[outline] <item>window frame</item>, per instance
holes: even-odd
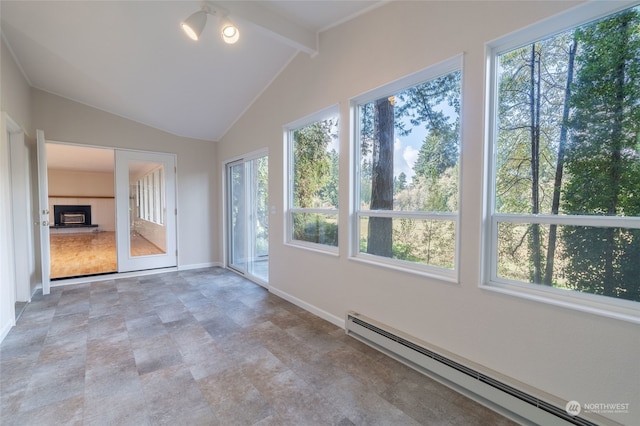
[[[350,99],[351,132],[352,138],[350,153],[352,160],[351,186],[353,194],[351,208],[350,259],[382,267],[436,279],[450,283],[459,283],[460,265],[460,226],[462,191],[462,144],[463,140],[464,68],[464,58],[463,53],[450,58]],[[372,102],[384,96],[390,96],[425,82],[456,71],[461,72],[460,91],[461,104],[460,115],[460,146],[458,154],[459,169],[458,174],[458,208],[456,212],[419,211],[365,210],[360,208],[361,200],[360,186],[361,178],[361,161],[360,146],[361,142],[359,129],[360,123],[359,106]],[[454,264],[453,269],[364,253],[360,251],[361,221],[362,217],[389,217],[395,219],[409,219],[445,221],[453,221],[455,229],[454,250]]]
[[[339,104],[335,104],[309,115],[303,117],[287,124],[283,128],[284,148],[285,156],[284,163],[286,168],[285,171],[285,195],[284,218],[285,222],[284,227],[284,243],[287,245],[338,256],[340,244],[339,231],[340,216],[339,213],[340,207],[336,208],[304,208],[294,207],[294,166],[295,162],[294,153],[294,141],[293,134],[296,130],[326,119],[334,118],[338,118],[338,146],[340,146],[340,127],[342,123]],[[320,243],[294,239],[294,214],[310,214],[335,215],[337,224],[338,242],[336,246]],[[340,188],[338,186],[338,197],[339,199]],[[340,147],[337,154],[340,158]]]
[[[582,4],[527,27],[485,44],[486,61],[485,102],[485,164],[483,248],[482,253],[482,276],[479,287],[486,290],[584,312],[640,324],[640,303],[628,300],[564,289],[533,283],[529,283],[498,277],[498,223],[513,223],[527,225],[535,224],[548,225],[552,224],[603,227],[618,227],[640,229],[640,217],[624,217],[577,215],[525,214],[499,213],[495,212],[496,200],[496,168],[498,104],[498,59],[500,55],[537,41],[542,40],[640,4],[637,0],[623,0],[616,2],[590,2]]]

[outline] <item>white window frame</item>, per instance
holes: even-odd
[[[385,96],[390,96],[409,88],[452,72],[458,71],[462,72],[461,89],[461,104],[462,106],[464,94],[462,89],[464,81],[464,73],[463,54],[451,58],[356,97],[350,100],[352,142],[351,146],[353,190],[352,206],[353,210],[351,232],[350,259],[387,268],[416,274],[452,283],[459,283],[460,228],[461,184],[462,167],[459,167],[458,180],[458,212],[403,211],[381,210],[376,211],[360,209],[361,196],[360,191],[361,166],[359,124],[360,126],[359,106],[372,102]],[[360,252],[361,217],[388,217],[398,219],[408,219],[450,221],[455,221],[455,234],[454,265],[453,270],[436,266],[396,259]],[[461,107],[460,120],[460,141],[462,145],[463,116]],[[459,163],[462,159],[462,149],[459,153]]]
[[[507,222],[526,225],[533,224],[548,224],[605,227],[619,227],[640,229],[640,217],[631,217],[531,214],[511,214],[495,213],[495,184],[496,180],[495,157],[495,141],[497,137],[497,60],[500,55],[531,43],[563,32],[640,4],[637,0],[623,0],[614,2],[593,1],[580,5],[521,30],[490,42],[486,44],[486,69],[485,99],[486,103],[485,162],[486,166],[485,191],[485,213],[483,235],[483,268],[480,288],[530,300],[640,324],[640,303],[582,292],[566,290],[538,284],[521,282],[498,277],[497,270],[498,224]]]
[[[294,207],[294,169],[293,132],[298,129],[312,124],[321,121],[335,117],[338,118],[338,127],[342,126],[342,119],[340,115],[340,109],[338,103],[317,112],[294,121],[283,126],[285,153],[285,158],[284,163],[286,166],[285,174],[286,178],[285,182],[285,204],[284,208],[285,214],[285,244],[310,250],[335,255],[339,254],[340,238],[338,238],[338,245],[336,246],[293,239],[294,224],[293,215],[302,213],[313,214],[335,215],[339,225],[339,208],[298,208]],[[338,226],[338,234],[340,233]],[[338,154],[340,157],[340,150]]]

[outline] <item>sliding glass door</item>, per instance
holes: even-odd
[[[227,164],[227,233],[227,266],[243,274],[264,285],[268,285],[268,157],[262,153]]]

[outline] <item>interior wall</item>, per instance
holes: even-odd
[[[13,230],[11,224],[13,206],[10,169],[10,157],[9,147],[10,143],[7,137],[7,116],[24,131],[24,139],[28,141],[28,134],[34,134],[29,84],[25,79],[6,45],[4,39],[0,35],[0,109],[3,113],[1,118],[0,133],[0,342],[5,337],[14,323],[14,309],[16,276],[14,272],[14,261]],[[29,277],[36,271],[28,271]],[[22,195],[28,198],[28,193]],[[30,267],[34,265],[27,263]]]
[[[114,197],[114,172],[92,172],[65,170],[48,169],[48,186],[49,196],[92,197]]]
[[[94,172],[48,169],[48,186],[49,200],[50,222],[54,224],[54,205],[91,205],[92,224],[97,224],[100,231],[115,232],[116,220],[114,185],[114,172]]]
[[[0,342],[15,323],[15,275],[13,238],[12,217],[12,211],[10,161],[9,141],[6,114],[2,113],[0,117]]]
[[[219,162],[267,146],[269,150],[270,205],[277,210],[270,218],[270,290],[296,301],[340,325],[347,311],[354,310],[403,331],[456,356],[469,360],[474,366],[560,405],[567,401],[628,403],[636,413],[640,410],[639,373],[637,362],[640,332],[635,324],[480,289],[481,278],[484,164],[485,43],[576,5],[577,2],[514,1],[510,2],[473,1],[439,2],[394,1],[320,35],[320,53],[312,58],[301,52],[288,66],[218,144]],[[349,103],[351,98],[460,54],[464,55],[462,120],[460,281],[456,284],[350,260],[349,251],[350,161]],[[285,193],[283,125],[337,103],[341,107],[339,256],[324,255],[284,244],[284,219]],[[629,422],[629,414],[605,414],[612,419]],[[388,30],[389,23],[402,23],[395,32]]]
[[[218,176],[215,142],[187,138],[173,135],[73,101],[36,89],[32,89],[32,101],[36,126],[44,131],[46,139],[50,141],[167,153],[177,154],[178,258],[178,268],[206,267],[219,264],[218,232],[215,226],[218,214],[215,201],[218,196],[217,187]]]
[[[3,37],[0,37],[0,89],[0,95],[1,109],[9,114],[12,120],[16,122],[25,132],[28,135],[35,136],[35,131],[32,113],[30,93],[30,87],[16,63],[10,51],[6,45]]]

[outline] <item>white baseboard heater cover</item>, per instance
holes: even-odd
[[[448,358],[430,350],[409,337],[395,330],[367,317],[352,311],[347,313],[345,326],[347,334],[459,392],[468,397],[521,424],[542,425],[565,425],[570,424],[588,426],[596,426],[596,424],[584,418],[569,415],[564,408],[546,402]]]

